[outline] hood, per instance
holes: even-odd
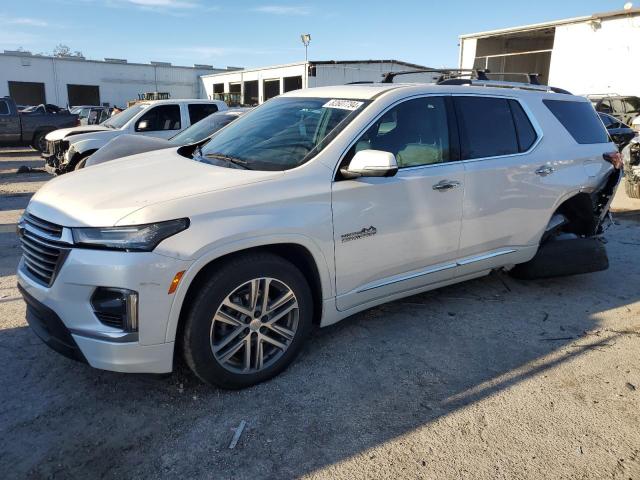
[[[98,125],[92,125],[90,126],[78,126],[74,127],[55,130],[46,135],[46,140],[51,141],[56,141],[64,139],[69,136],[74,135],[93,132],[108,131],[116,131],[106,127],[102,127]]]
[[[142,153],[172,147],[168,140],[154,137],[149,137],[138,135],[125,134],[113,138],[97,151],[89,157],[86,163],[86,167],[97,165],[112,160]]]
[[[37,191],[28,206],[28,211],[36,216],[63,226],[114,226],[121,219],[139,209],[158,203],[195,195],[222,190],[283,177],[284,173],[277,171],[256,171],[219,167],[194,161],[178,154],[176,147],[117,160],[54,178]],[[189,212],[184,212],[184,216],[189,216]]]

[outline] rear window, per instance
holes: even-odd
[[[194,125],[193,124],[218,111],[218,108],[216,104],[200,103],[196,104],[189,104],[188,107],[189,116],[190,120],[190,124]]]
[[[7,102],[0,100],[0,115],[5,115],[9,114],[9,110]]]
[[[603,124],[598,117],[590,102],[585,102],[551,100],[542,100],[547,107],[571,135],[578,144],[586,144],[609,143],[609,138]]]
[[[507,99],[486,97],[455,97],[456,108],[461,134],[462,159],[472,159],[508,155],[519,153],[519,146],[514,122],[509,104]]]

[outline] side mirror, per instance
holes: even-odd
[[[136,126],[136,131],[147,131],[149,128],[149,124],[147,120],[141,120]]]
[[[389,177],[393,176],[397,173],[398,169],[396,158],[392,153],[378,150],[363,150],[356,153],[347,168],[341,168],[341,174],[347,179],[351,179],[361,177]]]

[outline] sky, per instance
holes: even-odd
[[[34,53],[50,53],[56,45],[62,43],[92,59],[123,58],[131,62],[167,61],[177,65],[209,64],[218,67],[234,66],[253,67],[304,61],[304,48],[300,40],[300,33],[310,33],[312,37],[309,52],[309,60],[396,59],[433,67],[456,66],[458,62],[458,36],[462,34],[535,23],[622,9],[625,0],[538,0],[534,2],[486,0],[481,1],[377,0],[359,1],[337,0],[306,1],[208,0],[0,0],[0,50],[23,48]]]

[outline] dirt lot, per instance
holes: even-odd
[[[43,173],[14,174],[19,165],[41,165],[29,152],[0,152],[0,365],[0,476],[4,478],[294,478],[509,478],[593,478],[640,479],[640,210],[617,218],[607,235],[611,267],[607,272],[548,281],[520,282],[501,274],[412,297],[364,312],[333,327],[317,331],[295,366],[273,381],[239,392],[220,391],[200,384],[183,368],[168,376],[126,375],[97,371],[51,352],[27,327],[14,273],[19,256],[14,224],[32,192],[50,177]],[[247,424],[235,448],[229,448],[236,427],[244,420]],[[633,203],[621,198],[626,210],[634,210]]]

